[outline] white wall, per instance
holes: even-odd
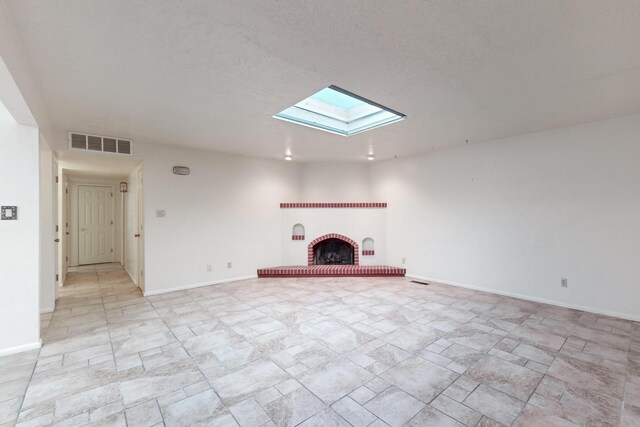
[[[36,128],[17,124],[0,101],[0,170],[4,176],[0,184],[0,205],[18,206],[18,221],[0,221],[0,317],[0,355],[38,347],[40,342],[39,335],[39,259],[40,250],[39,223],[40,206],[39,197],[39,134]]]
[[[135,143],[136,156],[144,160],[145,274],[145,293],[150,294],[166,290],[244,277],[254,277],[259,267],[282,265],[280,202],[300,199],[300,167],[293,163],[227,155],[203,151],[173,148],[156,144]],[[191,167],[190,176],[177,176],[172,173],[173,165],[181,165]],[[156,209],[165,209],[165,218],[156,217]],[[207,271],[206,265],[211,263],[212,271]],[[232,268],[227,268],[227,262],[232,262]]]
[[[0,99],[18,123],[39,128],[40,132],[44,134],[49,143],[53,143],[55,138],[51,127],[47,108],[41,96],[37,81],[33,77],[28,60],[25,56],[21,40],[10,17],[9,6],[6,2],[0,2]]]
[[[302,200],[289,200],[293,202],[301,201],[306,202],[367,202],[371,201],[370,178],[368,164],[351,162],[319,162],[317,163],[306,163],[302,165]]]
[[[362,241],[366,236],[376,240],[376,251],[374,256],[360,256],[360,265],[376,265],[386,264],[386,209],[377,209],[290,208],[282,210],[282,225],[283,259],[284,265],[307,265],[307,245],[314,239],[325,234],[334,233],[342,234],[358,242],[360,253]],[[368,202],[373,201],[371,193],[370,165],[366,163],[344,162],[318,162],[301,164],[302,174],[301,186],[303,202]],[[291,241],[292,226],[299,222],[305,226],[306,237],[305,241]],[[294,202],[299,200],[288,200]]]
[[[355,241],[358,245],[360,265],[386,265],[386,208],[288,208],[281,209],[282,223],[282,231],[283,265],[307,265],[307,249],[310,242],[318,237],[332,233],[341,234]],[[362,240],[367,237],[373,238],[375,242],[375,256],[362,256]],[[292,240],[292,227],[298,223],[302,224],[305,228],[305,241]],[[360,200],[356,196],[355,201]]]
[[[405,257],[408,273],[442,281],[450,282],[633,318],[640,321],[640,168],[640,115],[577,126],[436,152],[411,159],[380,162],[372,167],[372,186],[376,200],[388,201],[388,262],[399,266]],[[561,277],[568,278],[568,288],[560,288]]]

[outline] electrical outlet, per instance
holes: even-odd
[[[229,269],[232,268],[232,262],[228,262],[227,264],[227,268]]]
[[[402,258],[402,263],[403,265],[406,264],[406,259],[404,258]]]
[[[162,218],[166,216],[166,213],[164,209],[156,209],[156,217]]]
[[[212,271],[212,266],[211,264],[207,264],[206,268],[208,272]]]
[[[561,287],[566,288],[568,287],[568,282],[566,278],[561,278]]]

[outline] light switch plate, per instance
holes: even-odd
[[[1,209],[0,219],[3,220],[17,220],[17,206],[2,206]]]

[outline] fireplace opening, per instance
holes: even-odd
[[[354,246],[345,241],[335,238],[330,238],[321,241],[314,245],[313,247],[314,265],[354,265]]]

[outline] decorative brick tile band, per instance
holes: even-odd
[[[280,203],[280,208],[387,208],[387,202],[371,202],[349,203],[331,202],[327,203],[310,202],[308,203]]]
[[[359,265],[359,251],[357,243],[351,239],[345,236],[334,233],[321,236],[313,240],[308,246],[308,265],[310,266],[314,265],[314,255],[313,250],[315,245],[320,242],[328,239],[333,238],[341,240],[353,246],[354,250],[354,265]]]
[[[365,250],[363,249],[362,251],[362,255],[365,256],[373,256],[375,254],[375,250]]]
[[[292,240],[305,240],[305,236],[303,235],[292,235]]]
[[[344,265],[315,265],[313,266],[287,266],[258,269],[257,273],[259,277],[350,277],[387,277],[391,276],[400,277],[406,275],[406,269],[397,267],[387,266],[366,266]]]

